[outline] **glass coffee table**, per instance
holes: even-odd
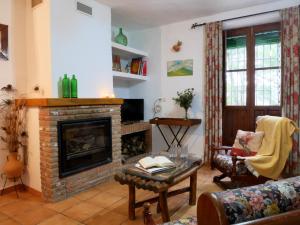
[[[129,219],[134,221],[135,217],[135,209],[143,206],[145,202],[152,203],[158,202],[158,213],[160,210],[163,222],[167,222],[170,221],[170,218],[168,209],[167,198],[173,196],[187,192],[189,192],[189,205],[196,205],[197,172],[202,165],[202,160],[193,156],[188,156],[187,158],[181,159],[169,158],[176,163],[176,167],[174,169],[164,172],[152,175],[148,173],[142,171],[134,166],[134,164],[129,165],[120,172],[115,175],[115,180],[119,182],[120,184],[129,186]],[[137,202],[135,192],[136,188],[151,191],[159,195],[156,197]],[[190,185],[186,187],[175,190],[168,192],[169,188],[188,178],[190,179]]]

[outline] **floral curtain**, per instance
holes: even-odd
[[[223,58],[223,49],[222,26],[222,22],[214,22],[206,24],[205,29],[206,40],[205,47],[205,89],[205,147],[204,158],[205,162],[209,162],[210,153],[210,149],[212,145],[218,146],[222,144],[222,106],[223,80],[222,76],[223,70],[222,66]]]
[[[299,125],[299,98],[300,88],[299,53],[300,35],[299,20],[300,19],[299,12],[299,7],[294,7],[290,8],[281,10],[282,26],[282,92],[282,115],[291,119],[295,121]],[[300,162],[299,139],[299,133],[295,133],[293,139],[293,148],[287,163],[286,166],[286,172],[290,175],[296,175],[300,173]]]

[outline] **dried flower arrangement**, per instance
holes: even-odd
[[[181,107],[185,109],[185,119],[188,119],[187,113],[189,108],[191,107],[192,102],[195,95],[194,92],[194,88],[188,88],[181,92],[177,92],[177,98],[173,98],[173,99],[177,105],[178,104]]]
[[[16,99],[21,96],[19,96],[17,90],[10,84],[0,89],[0,118],[1,126],[0,139],[4,144],[5,149],[11,153],[16,152],[20,149],[26,152],[27,144],[26,142],[27,138],[27,133],[25,129],[25,100],[21,98]]]

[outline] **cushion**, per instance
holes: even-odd
[[[244,150],[247,153],[251,155],[251,152],[257,152],[259,148],[260,147],[264,136],[264,132],[258,131],[260,132],[254,132],[238,130],[237,133],[233,146],[233,148],[238,149]]]
[[[240,223],[265,217],[293,210],[300,209],[300,176],[292,178],[286,179],[278,181],[254,186],[221,192],[213,193],[222,204],[225,210],[226,217],[227,217],[230,224]]]
[[[231,153],[230,151],[231,156],[239,156],[243,157],[254,156],[258,153],[257,152],[251,151],[246,151],[243,149],[236,148],[232,148]]]
[[[189,218],[178,219],[180,220],[173,221],[166,223],[162,224],[165,225],[197,225],[197,218],[195,217],[187,217]]]

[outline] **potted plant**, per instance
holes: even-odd
[[[19,151],[22,150],[26,151],[26,147],[27,133],[25,130],[25,100],[20,98],[16,100],[17,94],[16,90],[11,84],[1,88],[0,103],[0,125],[1,123],[0,132],[0,139],[4,144],[4,149],[9,151],[6,162],[3,169],[5,174],[8,179],[12,179],[20,177],[22,174],[24,165],[19,156]]]
[[[194,95],[195,96],[194,92],[194,88],[188,88],[181,92],[177,92],[177,95],[178,97],[172,99],[176,102],[174,103],[178,104],[180,107],[184,108],[185,112],[185,119],[188,119],[188,110],[191,106],[193,99]]]

